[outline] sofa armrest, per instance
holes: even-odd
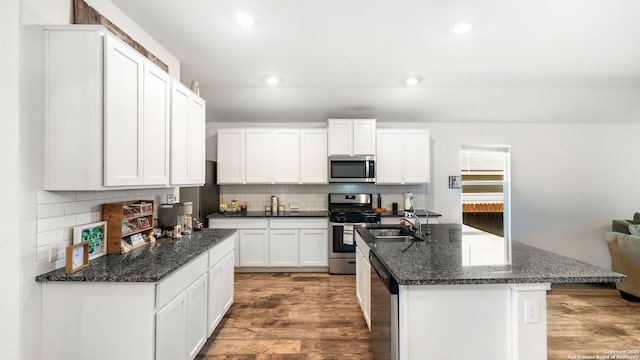
[[[611,231],[616,232],[624,233],[626,234],[630,234],[628,227],[629,225],[634,223],[630,220],[612,220],[612,227]]]

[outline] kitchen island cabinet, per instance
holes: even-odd
[[[108,255],[92,260],[87,268],[72,274],[66,274],[63,269],[40,275],[35,280],[43,282],[43,347],[46,360],[69,359],[144,359],[155,360],[166,359],[177,360],[194,358],[233,300],[233,266],[235,231],[206,229],[178,240],[162,239],[152,246],[138,249],[124,255]],[[104,341],[104,337],[110,334],[117,337],[118,341]]]
[[[623,281],[623,275],[516,242],[510,241],[458,224],[434,224],[422,227],[431,231],[431,242],[399,242],[376,239],[370,230],[377,227],[393,229],[394,225],[373,225],[356,229],[359,237],[370,247],[370,260],[374,257],[398,283],[397,306],[392,313],[398,324],[398,355],[400,360],[447,359],[469,359],[479,357],[498,360],[517,359],[546,359],[546,294],[552,283],[610,283]],[[389,327],[392,321],[376,318],[376,300],[371,298],[371,327]],[[371,281],[379,281],[378,277],[372,272]]]

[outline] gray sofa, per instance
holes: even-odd
[[[631,234],[630,233],[628,228],[629,224],[640,224],[640,212],[636,212],[638,213],[635,213],[632,220],[620,219],[622,220],[612,220],[612,231],[614,232],[618,232],[627,234]]]
[[[606,233],[606,239],[612,262],[612,270],[627,275],[625,281],[616,284],[616,288],[620,291],[621,296],[626,299],[632,301],[640,301],[640,236],[634,235],[630,235],[629,224],[640,224],[640,213],[635,213],[633,220],[612,220],[612,232]]]

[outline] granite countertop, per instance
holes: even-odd
[[[490,284],[507,283],[610,283],[623,281],[624,275],[530,246],[513,241],[506,243],[502,238],[479,231],[471,231],[459,224],[432,224],[427,226],[423,224],[423,230],[427,228],[431,231],[431,242],[390,242],[376,239],[367,229],[379,227],[384,228],[401,227],[389,225],[369,225],[356,230],[400,285]]]
[[[211,219],[234,218],[328,218],[328,210],[309,210],[277,212],[273,213],[262,210],[250,210],[243,212],[225,212],[223,213],[217,212],[206,215],[207,218]]]
[[[39,282],[50,281],[117,282],[157,282],[192,260],[196,258],[233,234],[235,230],[204,229],[199,231],[194,231],[192,235],[176,239],[163,238],[158,240],[155,244],[136,249],[124,255],[105,255],[90,261],[88,267],[73,274],[66,274],[64,268],[59,269],[37,276],[35,280]]]
[[[433,217],[440,217],[443,215],[442,214],[429,210],[425,210],[419,209],[414,211],[414,214],[420,217],[426,217],[424,216]],[[386,209],[388,210],[380,215],[383,217],[395,217],[402,216],[404,212],[404,210],[400,210],[395,214],[393,214],[392,210],[388,209]]]

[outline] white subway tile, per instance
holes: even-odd
[[[86,213],[81,213],[76,215],[75,225],[81,225],[96,222],[94,221],[93,220],[93,213],[91,212],[84,212]]]
[[[37,215],[39,219],[44,218],[64,215],[64,205],[59,203],[54,204],[42,204],[37,206]]]
[[[120,198],[128,196],[128,194],[127,190],[116,190],[112,191],[112,197],[115,198]]]
[[[43,260],[48,261],[50,248],[49,244],[42,246],[38,246],[36,249],[36,261],[41,261]]]
[[[65,215],[81,214],[79,213],[87,212],[87,203],[85,202],[73,202],[69,203],[64,203],[65,211],[64,209]]]
[[[78,191],[80,192],[76,192],[76,201],[80,201],[93,200],[97,198],[97,192],[95,191]]]
[[[95,211],[101,212],[102,210],[102,205],[105,203],[109,203],[104,199],[99,199],[101,200],[97,200],[87,201],[86,207],[87,205],[87,210],[93,212],[97,212]]]
[[[73,239],[74,228],[72,227],[67,228],[61,229],[64,242],[65,241],[69,241]]]
[[[106,191],[97,191],[96,194],[96,199],[109,199],[113,198],[113,191],[108,190]]]
[[[50,263],[47,261],[48,259],[46,260],[42,260],[37,262],[36,265],[36,274],[38,275],[46,273],[52,271],[56,269],[56,263]]]
[[[37,193],[37,204],[48,204],[52,203],[52,196],[51,192],[43,190],[39,190]]]
[[[38,246],[42,246],[47,245],[53,243],[57,241],[63,240],[63,232],[60,228],[55,230],[47,231],[37,233],[36,238],[36,245]]]
[[[47,218],[51,220],[51,228],[49,229],[62,229],[72,227],[76,225],[75,221],[76,219],[76,215],[67,215],[63,216],[50,218]]]
[[[45,218],[41,219],[38,219],[36,224],[36,228],[37,232],[46,232],[51,230],[52,228],[52,219],[54,218]]]
[[[59,191],[57,192],[51,192],[52,196],[52,202],[55,203],[62,203],[71,202],[76,200],[75,195],[76,193],[72,191]]]

